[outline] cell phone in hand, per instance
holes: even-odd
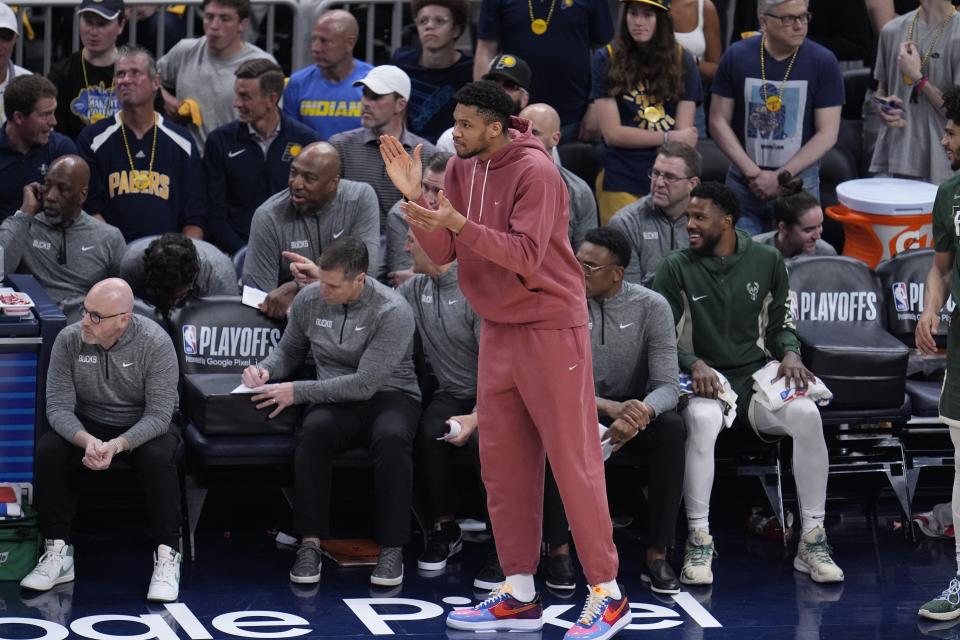
[[[874,102],[879,105],[880,109],[884,111],[889,112],[899,109],[899,107],[891,102],[887,99],[878,97],[879,96],[873,96]]]

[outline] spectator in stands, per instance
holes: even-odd
[[[386,263],[387,279],[391,286],[398,287],[414,276],[411,245],[408,239],[409,226],[400,207],[404,201],[400,199],[388,213],[386,233]],[[439,191],[443,189],[444,174],[448,160],[453,156],[449,153],[438,152],[431,159],[430,163],[425,167],[421,184],[422,192],[426,203],[432,208],[436,208]]]
[[[123,0],[83,0],[77,12],[79,19],[79,32],[82,48],[51,67],[48,77],[57,88],[58,94],[62,99],[58,102],[57,117],[59,130],[72,139],[76,139],[84,127],[113,116],[120,109],[114,82],[114,67],[117,55],[117,41],[126,24]]]
[[[115,75],[121,110],[112,117],[85,128],[78,140],[79,151],[92,169],[87,205],[88,210],[121,230],[126,240],[178,230],[189,236],[202,239],[207,222],[202,189],[202,165],[196,145],[185,129],[164,119],[153,107],[160,80],[154,59],[147,50],[137,47],[121,47],[118,52]]]
[[[74,548],[71,542],[71,525],[78,506],[82,475],[87,471],[103,471],[120,458],[138,471],[143,480],[146,506],[152,535],[158,545],[147,600],[169,603],[178,599],[181,555],[178,551],[181,514],[179,479],[175,459],[181,435],[171,422],[177,403],[178,369],[177,358],[169,335],[153,321],[133,313],[133,293],[123,280],[112,278],[95,283],[84,300],[82,320],[63,329],[54,342],[47,377],[47,415],[52,429],[39,437],[36,453],[36,503],[45,550],[36,567],[20,583],[24,588],[46,592],[56,585],[74,580]]]
[[[515,104],[515,111],[513,115],[517,114],[529,104],[530,97],[529,90],[531,79],[530,67],[521,59],[511,54],[502,54],[495,57],[490,63],[489,69],[482,79],[497,82],[504,90]],[[453,139],[453,127],[451,126],[438,139],[437,148],[442,151],[454,154],[456,150]],[[557,161],[558,156],[554,155]]]
[[[352,57],[359,30],[356,19],[346,10],[332,10],[324,13],[318,19],[311,38],[311,51],[315,64],[293,73],[283,95],[283,111],[288,117],[298,120],[314,129],[321,140],[327,140],[335,134],[352,129],[359,123],[362,110],[361,100],[362,92],[356,85],[373,68],[370,64]]]
[[[562,140],[575,141],[580,137],[580,128],[590,101],[591,79],[591,56],[594,48],[609,43],[613,36],[613,24],[606,0],[565,1],[536,3],[520,0],[483,0],[480,11],[474,67],[474,79],[480,79],[492,68],[491,63],[498,52],[508,52],[525,60],[532,72],[534,80],[530,90],[533,101],[549,104],[557,110],[561,119]]]
[[[262,57],[243,62],[235,72],[235,102],[238,119],[213,131],[207,139],[203,160],[206,180],[206,199],[211,241],[231,255],[247,244],[253,212],[273,194],[283,189],[288,182],[291,162],[305,146],[317,140],[316,133],[305,125],[282,114],[278,106],[283,90],[283,73],[279,66]]]
[[[829,244],[821,239],[823,227],[823,211],[818,200],[804,190],[802,181],[791,176],[785,171],[778,177],[782,193],[774,202],[773,206],[776,229],[753,237],[754,242],[770,245],[779,250],[785,258],[816,255],[823,256],[837,256],[836,250]]]
[[[32,183],[23,188],[23,201],[16,213],[6,219],[0,227],[0,245],[3,249],[4,273],[24,271],[34,276],[54,301],[63,307],[70,301],[79,302],[95,282],[119,274],[121,261],[126,245],[119,230],[96,220],[82,210],[87,193],[90,172],[86,162],[77,155],[64,155],[51,162],[42,184]]]
[[[0,127],[6,121],[6,115],[3,104],[4,91],[11,81],[18,76],[31,75],[30,71],[14,63],[12,59],[19,33],[19,21],[16,14],[5,3],[0,3]]]
[[[271,418],[293,404],[307,404],[295,457],[294,525],[302,540],[290,575],[292,583],[317,583],[320,578],[320,540],[331,538],[330,516],[332,459],[337,453],[359,447],[368,448],[373,459],[376,500],[376,540],[381,546],[379,560],[370,578],[373,585],[394,586],[403,583],[402,547],[408,540],[413,478],[412,449],[420,413],[420,393],[411,356],[415,324],[412,310],[400,294],[366,275],[369,264],[365,243],[348,236],[338,240],[325,249],[313,277],[319,280],[296,297],[281,341],[270,355],[257,366],[250,366],[241,374],[243,383],[259,392],[252,397],[258,408],[273,407]],[[269,384],[288,378],[300,368],[310,350],[317,370],[317,379]]]
[[[433,263],[410,231],[407,231],[405,247],[412,259],[414,276],[397,289],[412,308],[425,355],[438,382],[438,387],[424,408],[417,434],[415,450],[429,518],[433,525],[426,547],[418,560],[418,568],[427,571],[437,571],[445,568],[448,557],[460,551],[462,544],[459,525],[454,519],[454,490],[456,482],[450,445],[459,446],[469,445],[474,459],[479,456],[475,432],[470,421],[460,434],[444,438],[450,431],[448,420],[461,420],[473,413],[476,406],[477,361],[480,336],[480,320],[459,289],[456,261],[441,266]]]
[[[422,160],[425,166],[437,149],[428,141],[410,132],[406,127],[406,107],[410,96],[411,86],[409,77],[398,66],[384,65],[374,68],[362,79],[353,84],[363,86],[361,127],[335,135],[330,140],[341,157],[341,177],[371,185],[376,193],[380,209],[380,228],[386,228],[386,216],[393,204],[401,198],[401,194],[388,177],[379,150],[381,135],[396,136],[410,153],[419,145],[423,145]],[[371,256],[373,260],[371,270],[377,272],[376,256]]]
[[[157,56],[161,56],[172,48],[178,42],[186,37],[188,13],[186,5],[135,5],[127,8],[125,12],[128,23],[136,23],[137,43]],[[162,50],[159,41],[159,33],[161,26],[163,22],[164,38]],[[126,45],[130,39],[126,37],[122,36],[119,42]]]
[[[533,135],[541,141],[548,152],[553,156],[569,194],[569,237],[572,248],[576,251],[589,229],[596,228],[598,221],[596,200],[590,186],[577,175],[560,165],[554,151],[560,141],[560,124],[559,115],[551,106],[541,103],[535,103],[520,111],[519,116],[530,121]]]
[[[167,233],[157,237],[146,237],[130,243],[121,263],[121,275],[130,285],[137,297],[153,305],[165,316],[174,308],[186,304],[189,300],[214,295],[238,295],[238,281],[232,261],[212,244],[177,233]]]
[[[672,251],[687,247],[689,243],[687,233],[687,209],[690,199],[690,193],[700,182],[702,159],[700,153],[693,147],[683,143],[671,141],[660,147],[650,172],[651,194],[619,210],[610,221],[608,226],[621,232],[627,238],[632,250],[629,264],[625,269],[624,280],[636,284],[648,284],[663,258]]]
[[[234,71],[247,60],[265,58],[275,63],[273,56],[243,39],[243,33],[247,26],[250,10],[250,0],[204,0],[202,5],[204,37],[180,40],[171,50],[158,60],[165,110],[168,117],[187,125],[199,149],[203,149],[207,137],[213,130],[234,120]]]
[[[21,201],[23,187],[32,183],[42,183],[48,168],[54,159],[63,155],[76,153],[77,149],[73,141],[55,131],[57,98],[56,87],[48,80],[40,76],[22,75],[13,79],[5,89],[4,108],[7,119],[0,129],[0,221],[14,213]]]
[[[780,193],[776,175],[783,169],[802,179],[806,190],[819,199],[819,161],[837,141],[844,95],[842,75],[836,57],[826,49],[806,38],[810,17],[806,0],[760,0],[757,8],[762,35],[735,43],[723,55],[712,88],[710,133],[731,163],[725,183],[736,191],[744,212],[738,224],[752,235],[772,228],[772,200]]]
[[[709,84],[716,72],[723,48],[719,14],[712,0],[673,0],[670,4],[669,11],[674,24],[676,41],[689,53],[694,57],[702,81]]]
[[[371,264],[377,264],[380,239],[379,211],[375,194],[370,185],[340,178],[340,160],[336,150],[327,142],[317,142],[307,146],[290,164],[288,188],[273,195],[255,212],[251,225],[250,240],[244,261],[242,283],[269,293],[261,308],[270,317],[280,318],[285,316],[298,290],[289,268],[292,257],[300,256],[316,264],[327,246],[344,235],[356,238],[365,244]]]
[[[878,82],[877,96],[882,102],[879,113],[883,125],[876,143],[870,165],[870,172],[920,179],[939,184],[953,175],[949,163],[937,145],[946,123],[941,88],[960,83],[960,19],[955,18],[957,11],[950,0],[922,0],[919,8],[889,22],[881,31],[874,76]]]
[[[473,57],[456,49],[456,44],[467,26],[468,8],[466,0],[413,0],[412,7],[420,46],[400,49],[394,53],[391,62],[410,76],[412,88],[408,106],[408,127],[410,131],[432,142],[436,142],[440,135],[453,124],[454,94],[460,87],[472,81],[473,69]]]
[[[594,54],[592,97],[597,118],[604,140],[603,168],[597,178],[596,189],[601,224],[606,224],[618,210],[650,192],[649,173],[656,158],[656,148],[672,140],[695,146],[699,135],[693,123],[697,103],[702,101],[702,87],[694,58],[677,46],[667,0],[625,0],[627,5],[614,42]]]
[[[725,426],[727,411],[719,397],[729,391],[736,393],[736,412],[763,438],[791,437],[793,441],[793,467],[801,510],[801,538],[793,566],[817,582],[840,582],[845,576],[831,558],[824,528],[828,458],[819,410],[810,398],[800,395],[773,412],[755,399],[752,375],[772,359],[779,360],[778,378],[785,378],[787,387],[804,391],[815,377],[801,362],[799,341],[788,305],[789,282],[782,256],[773,248],[753,242],[744,230],[735,228],[741,210],[736,191],[712,181],[694,188],[688,208],[690,247],[667,256],[657,270],[653,288],[670,302],[675,326],[681,328],[678,349],[680,369],[691,377],[693,395],[682,413],[688,430],[684,490],[689,532],[680,582],[692,585],[713,583],[711,564],[716,549],[709,528],[709,506],[714,476],[714,450],[716,439]],[[726,377],[729,389],[721,382],[718,373]]]
[[[939,348],[934,337],[940,327],[940,313],[950,296],[955,301],[960,299],[960,265],[957,254],[960,232],[957,228],[957,201],[960,197],[960,176],[955,175],[939,187],[933,210],[934,257],[925,284],[923,310],[917,322],[915,333],[916,346],[921,353],[932,356],[939,356],[943,353]],[[939,421],[947,425],[954,448],[954,473],[952,495],[952,519],[954,532],[957,572],[945,590],[937,597],[922,605],[918,612],[920,616],[939,621],[953,620],[960,617],[960,600],[956,597],[960,590],[960,536],[955,535],[960,528],[960,402],[957,373],[960,369],[958,343],[960,323],[951,321],[948,330],[946,356],[946,368],[938,406]],[[960,88],[953,86],[943,90],[943,101],[947,123],[941,143],[953,171],[960,171]]]
[[[630,263],[630,245],[625,235],[612,228],[591,229],[577,253],[585,278],[597,405],[601,423],[609,427],[604,436],[616,451],[624,447],[644,455],[650,463],[646,536],[647,547],[641,579],[657,593],[679,593],[679,582],[666,557],[666,549],[673,545],[683,483],[684,452],[686,433],[683,421],[675,409],[679,398],[677,344],[670,307],[661,295],[645,287],[624,280],[625,267]]]

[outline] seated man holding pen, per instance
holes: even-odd
[[[332,537],[329,514],[331,495],[331,461],[337,453],[362,446],[369,449],[373,461],[376,497],[375,538],[381,546],[379,561],[372,574],[371,583],[382,586],[401,585],[403,578],[402,545],[408,541],[413,474],[412,449],[420,413],[420,397],[412,356],[415,323],[412,310],[399,293],[367,276],[369,254],[363,242],[347,235],[326,246],[317,265],[295,262],[294,273],[301,267],[314,283],[303,288],[294,300],[280,345],[264,360],[243,370],[242,382],[257,391],[252,398],[259,408],[273,407],[271,418],[293,404],[308,404],[295,456],[294,525],[302,540],[289,578],[296,584],[320,582],[320,540]],[[311,350],[317,371],[317,379],[267,384],[274,380],[283,380],[295,372]]]

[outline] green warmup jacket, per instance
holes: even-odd
[[[681,371],[689,373],[694,362],[701,360],[727,377],[738,397],[738,414],[745,417],[752,392],[752,374],[771,359],[780,360],[787,351],[801,352],[789,304],[789,282],[782,255],[773,247],[753,242],[748,234],[737,229],[737,248],[733,255],[722,257],[697,255],[691,248],[675,251],[663,259],[656,272],[652,287],[666,298],[671,307],[678,337],[678,360]]]

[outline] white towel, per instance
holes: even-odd
[[[787,403],[799,397],[808,397],[820,406],[826,406],[832,399],[833,395],[823,382],[818,378],[804,390],[794,387],[787,387],[785,377],[775,381],[780,365],[779,361],[774,360],[769,362],[763,367],[753,374],[755,396],[758,402],[771,411],[775,411],[781,408]]]
[[[718,377],[722,386],[718,399],[722,406],[724,427],[729,429],[734,423],[737,416],[737,402],[738,396],[729,383],[725,376],[715,369],[711,369]],[[693,396],[692,385],[692,379],[690,375],[685,373],[680,373],[679,379],[680,385],[680,396]]]

